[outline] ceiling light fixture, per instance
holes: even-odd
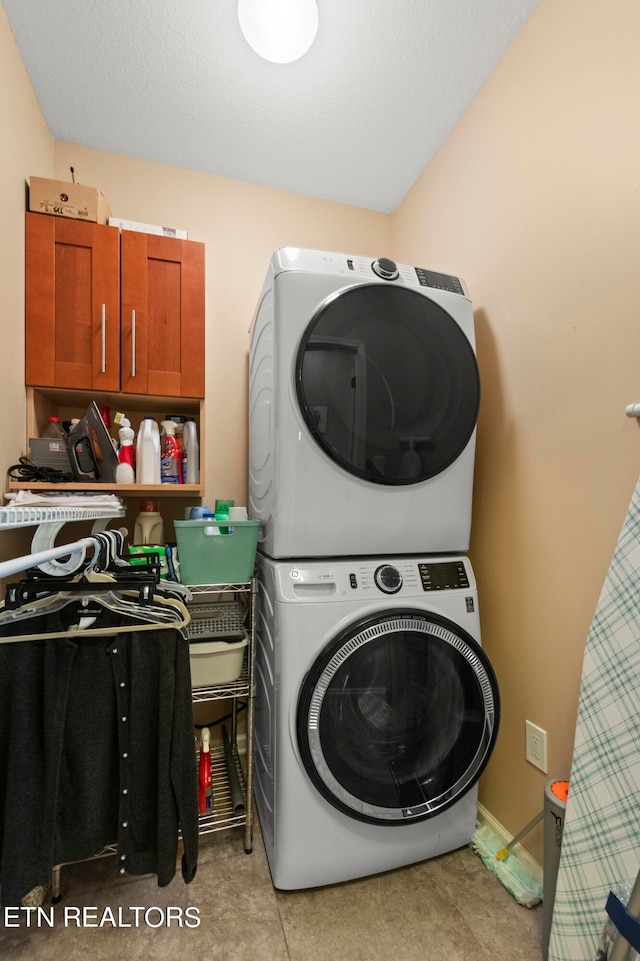
[[[290,63],[300,58],[307,52],[316,36],[318,25],[318,12],[316,0],[238,0],[238,15],[242,31],[247,41],[254,51],[267,60],[277,63]]]

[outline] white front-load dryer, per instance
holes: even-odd
[[[366,876],[436,856],[469,843],[475,833],[477,809],[477,781],[492,752],[499,726],[499,694],[494,672],[481,647],[476,584],[467,557],[371,559],[331,559],[300,562],[280,561],[258,556],[258,579],[254,789],[273,885],[281,890],[313,887]]]
[[[261,521],[260,551],[275,558],[406,553],[465,552],[469,547],[476,430],[480,388],[475,352],[473,309],[462,279],[407,265],[344,254],[283,247],[274,253],[262,290],[252,330],[249,383],[249,493],[251,517]]]

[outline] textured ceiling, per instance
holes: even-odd
[[[539,0],[320,0],[317,42],[301,60],[289,65],[268,64],[248,47],[240,31],[234,0],[1,0],[53,137],[61,140],[381,211],[393,212],[538,5]]]

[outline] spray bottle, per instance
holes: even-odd
[[[183,475],[185,484],[200,484],[199,446],[196,425],[194,418],[188,418],[183,427]]]
[[[133,452],[133,442],[135,434],[126,415],[119,412],[114,417],[115,424],[120,424],[119,434],[120,446],[118,457],[119,462],[116,471],[116,483],[135,483],[135,478]]]
[[[164,420],[162,426],[164,435],[163,440],[161,458],[161,483],[181,484],[183,482],[182,469],[182,456],[178,442],[175,433],[175,423],[171,420]]]
[[[201,734],[201,739],[199,765],[199,810],[201,814],[211,811],[212,805],[211,772],[210,737],[210,732],[208,728],[204,727]]]

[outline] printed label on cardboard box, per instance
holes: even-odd
[[[87,207],[78,207],[70,204],[56,203],[45,200],[41,200],[39,206],[41,212],[61,216],[79,219],[86,219],[90,216]]]

